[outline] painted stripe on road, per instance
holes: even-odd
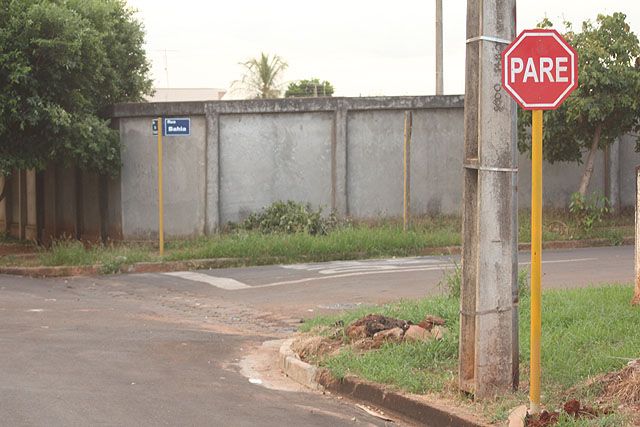
[[[331,275],[293,280],[277,282],[267,284],[252,286],[249,288],[264,288],[295,284],[305,283],[323,280],[370,275],[401,273],[440,270],[445,270],[454,268],[455,264],[451,263],[421,267],[407,268],[400,268],[388,270],[376,270],[362,271],[340,274]],[[566,263],[592,261],[598,258],[581,258],[579,259],[553,260],[541,262],[545,264]],[[524,265],[530,264],[530,262],[518,263]]]
[[[576,258],[576,259],[554,260],[542,261],[542,264],[555,264],[562,263],[581,262],[592,261],[596,261],[599,259],[597,258]],[[524,262],[519,262],[519,265],[529,265],[532,263],[529,261],[526,262],[522,261]]]
[[[405,267],[389,268],[390,266],[371,265],[369,270],[365,271],[352,271],[347,273],[326,275],[283,281],[251,286],[230,278],[218,277],[196,272],[172,272],[163,274],[192,281],[201,282],[226,290],[257,289],[299,284],[334,279],[371,275],[403,273],[440,270],[442,271],[454,268],[456,264],[450,263],[443,263],[421,267]],[[575,259],[553,260],[543,261],[542,264],[550,264],[584,262],[594,261],[598,258],[573,258]],[[519,262],[519,265],[529,265],[531,262]]]
[[[249,288],[249,286],[236,280],[229,278],[213,276],[201,273],[186,271],[188,272],[176,272],[162,273],[165,275],[176,277],[187,280],[205,283],[225,290],[236,290]]]
[[[399,269],[391,270],[383,270],[359,272],[348,273],[342,274],[338,274],[327,276],[314,277],[295,280],[285,281],[253,286],[250,288],[263,288],[303,283],[314,281],[327,280],[340,278],[371,275],[411,272],[429,271],[436,270],[443,270],[453,268],[455,264],[442,264],[440,265],[418,268],[407,269],[397,270]]]

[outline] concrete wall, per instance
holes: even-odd
[[[220,220],[223,224],[230,221],[237,221],[277,200],[293,199],[306,201],[314,205],[331,206],[331,141],[333,116],[326,112],[296,114],[233,114],[222,116],[220,120]]]
[[[413,138],[411,148],[411,198],[413,214],[459,214],[462,208],[463,96],[441,96],[432,97],[330,98],[135,104],[115,105],[112,116],[120,130],[123,147],[123,166],[120,179],[108,183],[109,202],[107,207],[110,227],[127,239],[148,239],[157,236],[157,145],[151,130],[151,120],[156,117],[192,117],[191,137],[164,137],[165,230],[168,236],[192,236],[211,233],[230,221],[238,221],[274,201],[290,199],[336,209],[341,214],[355,217],[398,216],[402,213],[402,167],[404,110],[413,110]],[[604,156],[599,153],[589,191],[609,192],[612,181],[618,184],[622,206],[631,206],[635,201],[634,169],[640,158],[634,151],[634,137],[621,138],[617,151],[610,151],[619,165],[609,172],[609,187],[605,188]],[[583,165],[561,163],[544,165],[544,202],[546,206],[564,207],[578,185]],[[519,161],[519,205],[525,208],[530,206],[530,159],[522,154]]]
[[[572,193],[577,191],[584,168],[584,164],[560,162],[552,164],[544,161],[543,166],[543,204],[548,207],[561,208],[567,207]],[[518,183],[519,195],[518,200],[519,208],[530,208],[531,204],[530,190],[531,186],[531,161],[528,154],[520,154],[519,159],[519,166]],[[595,165],[588,192],[596,192],[605,195],[604,180],[604,154],[600,151],[596,155]],[[636,162],[640,162],[640,156],[635,154]]]
[[[619,185],[620,203],[622,207],[635,206],[636,200],[636,179],[635,170],[636,166],[640,165],[640,155],[635,152],[635,147],[637,136],[633,135],[627,135],[620,140],[619,155],[619,175],[611,179],[618,178]]]
[[[205,121],[203,116],[192,117],[191,136],[165,137],[163,146],[164,198],[165,232],[169,235],[189,236],[202,234],[204,230],[205,200]],[[157,136],[152,135],[151,128],[152,118],[136,117],[121,121],[120,135],[123,142],[121,184],[122,233],[126,237],[150,238],[157,236],[158,213],[157,204],[158,185],[157,174]]]
[[[404,111],[357,111],[349,114],[348,125],[348,213],[354,217],[401,216],[403,211],[403,153]],[[462,180],[461,158],[463,145],[463,108],[417,110],[413,116],[413,128],[411,146],[411,199],[413,211],[417,213],[459,213],[461,204]]]

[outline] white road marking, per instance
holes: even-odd
[[[163,273],[163,274],[188,280],[205,283],[226,290],[236,290],[249,288],[249,286],[236,280],[229,278],[213,276],[201,273],[185,271],[186,272],[175,272]]]
[[[581,262],[592,261],[596,261],[599,259],[597,258],[576,258],[576,259],[554,260],[542,261],[542,264],[553,264],[562,263]],[[532,263],[529,261],[522,261],[524,262],[519,262],[519,265],[529,265]]]
[[[323,276],[310,277],[251,286],[230,278],[218,277],[196,272],[171,272],[162,274],[198,282],[202,282],[226,290],[237,290],[266,288],[306,283],[333,279],[371,275],[442,270],[453,269],[456,264],[452,263],[435,263],[443,261],[432,259],[413,259],[406,260],[393,259],[372,261],[343,261],[313,264],[283,265],[282,268],[316,272]],[[575,259],[553,260],[542,261],[542,264],[549,264],[583,262],[594,261],[598,258],[573,258]],[[419,261],[424,261],[425,266],[419,266]],[[519,262],[519,265],[530,265],[526,262]],[[396,263],[401,265],[391,264]]]
[[[339,278],[361,276],[367,275],[384,274],[403,272],[413,272],[437,270],[442,270],[454,267],[454,264],[442,264],[440,265],[418,268],[411,268],[388,270],[365,271],[331,275],[329,276],[313,277],[294,280],[277,282],[267,284],[252,286],[251,289],[259,288],[263,288],[294,284],[304,283],[314,281],[327,280]]]
[[[417,257],[419,258],[397,258],[377,260],[351,261],[337,261],[318,263],[295,264],[287,265],[281,265],[282,268],[295,270],[316,271],[320,274],[324,275],[328,275],[352,272],[388,270],[400,270],[408,268],[415,268],[420,265],[427,266],[431,266],[440,264],[445,260],[439,259]]]
[[[319,277],[314,277],[270,283],[261,285],[251,286],[252,289],[273,287],[294,284],[306,283],[316,281],[340,278],[370,275],[410,272],[430,271],[437,270],[442,270],[454,268],[455,264],[451,263],[426,266],[424,267],[406,267],[383,265],[383,266],[373,264],[369,265],[369,270],[365,271],[353,271],[349,273],[327,275]],[[596,260],[598,258],[581,258],[577,259],[555,260],[543,261],[542,264],[559,263],[583,262]],[[528,262],[524,262],[519,265],[526,265],[531,264]],[[364,267],[363,262],[357,267]],[[313,270],[318,270],[313,265]],[[387,261],[398,261],[396,260],[384,260]],[[397,267],[390,269],[387,267]],[[286,268],[291,266],[282,266]]]

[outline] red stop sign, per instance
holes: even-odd
[[[505,89],[524,110],[549,110],[558,108],[561,104],[578,85],[578,54],[557,31],[550,29],[523,30],[518,36],[502,53],[502,84]]]

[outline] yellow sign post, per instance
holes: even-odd
[[[538,29],[523,30],[518,36],[502,53],[502,86],[523,109],[532,111],[532,175],[531,198],[531,308],[530,353],[530,413],[539,415],[541,408],[541,265],[542,241],[542,198],[543,110],[556,110],[578,85],[578,54],[555,29]]]
[[[162,136],[164,128],[162,118],[159,116],[157,123],[157,144],[158,158],[157,162],[158,170],[158,199],[159,221],[159,227],[158,231],[159,239],[159,252],[160,256],[164,256],[164,229],[163,206],[163,159]]]
[[[531,311],[530,350],[530,411],[535,414],[540,412],[541,364],[541,264],[542,242],[542,160],[543,110],[532,110],[532,174],[531,207]]]

